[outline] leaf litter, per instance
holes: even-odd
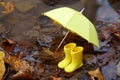
[[[114,22],[120,20],[116,20],[112,22],[112,17],[110,17],[103,15],[105,17],[101,19],[100,20],[101,16],[96,22],[96,28],[98,32],[100,44],[100,48],[99,50],[95,48],[85,40],[77,36],[76,34],[72,33],[69,34],[63,44],[58,51],[59,52],[55,52],[55,50],[59,43],[61,41],[65,34],[67,30],[63,28],[60,26],[53,24],[51,20],[45,17],[37,16],[34,15],[36,6],[32,5],[33,6],[29,7],[30,4],[26,2],[26,8],[28,10],[24,10],[24,13],[20,13],[15,9],[14,11],[9,14],[2,16],[4,14],[0,14],[0,18],[1,16],[0,22],[2,18],[3,19],[0,23],[0,25],[6,25],[11,24],[8,26],[12,29],[6,32],[5,29],[1,31],[1,36],[5,36],[0,39],[1,49],[5,53],[5,57],[4,60],[6,64],[4,65],[6,69],[6,70],[5,74],[8,76],[2,77],[6,80],[19,80],[17,79],[24,80],[84,80],[99,80],[97,79],[104,80],[119,80],[120,78],[120,72],[119,74],[120,66],[119,68],[120,62],[120,58],[119,60],[120,54],[120,41],[119,43],[120,37],[120,22]],[[57,67],[57,63],[63,59],[64,58],[63,47],[66,43],[70,43],[68,42],[75,42],[79,45],[84,47],[85,51],[84,52],[83,59],[84,63],[83,67],[82,67],[74,72],[69,74],[65,72]],[[40,4],[43,6],[48,8],[49,2],[49,0],[46,4],[42,3],[39,1],[33,4]],[[60,6],[62,1],[61,0],[60,4],[55,2],[53,7]],[[14,6],[18,8],[16,9],[22,10],[22,7]],[[16,16],[12,16],[13,18],[8,17],[14,14],[15,14]],[[106,22],[108,18],[111,18],[110,21]],[[20,4],[13,1],[14,4]],[[10,21],[6,21],[7,17]],[[21,18],[16,18],[17,15]],[[0,26],[0,28],[4,27],[5,26]],[[4,73],[3,71],[2,76]],[[117,9],[116,6],[115,9]],[[76,4],[77,6],[77,1]],[[70,2],[69,5],[71,4]]]

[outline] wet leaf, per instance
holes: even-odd
[[[117,76],[118,78],[118,75],[117,71],[113,70],[117,65],[119,69],[119,65],[115,63],[113,67],[108,66],[108,63],[112,60],[118,61],[120,56],[119,52],[120,48],[120,38],[119,34],[120,30],[120,23],[114,23],[109,21],[120,21],[120,19],[118,20],[119,16],[116,16],[116,11],[115,14],[110,12],[114,10],[111,7],[108,11],[108,6],[113,7],[106,2],[109,0],[97,0],[99,2],[101,2],[101,6],[102,7],[97,10],[98,6],[97,7],[96,0],[92,2],[93,1],[81,0],[44,0],[48,2],[46,6],[42,1],[44,1],[42,0],[11,0],[14,4],[16,9],[18,10],[13,13],[8,15],[4,14],[2,14],[2,11],[7,11],[7,9],[1,5],[0,6],[1,15],[0,16],[0,24],[5,25],[0,28],[0,33],[3,34],[1,40],[0,38],[1,41],[4,36],[4,38],[8,37],[13,40],[17,41],[18,48],[16,45],[14,46],[10,46],[14,44],[13,42],[5,40],[7,41],[4,42],[8,45],[7,46],[4,44],[5,49],[4,47],[5,52],[15,53],[19,53],[20,54],[16,56],[8,55],[11,56],[10,59],[6,53],[6,62],[10,65],[9,67],[9,71],[4,75],[8,74],[10,76],[5,79],[6,80],[10,80],[13,75],[13,80],[20,80],[18,79],[27,80],[33,80],[32,78],[36,79],[37,80],[59,80],[59,78],[63,79],[64,80],[91,80],[88,74],[86,74],[86,70],[96,69],[96,67],[100,66],[101,70],[103,68],[104,73],[104,77],[108,80],[112,79],[116,80],[120,80],[120,76],[119,78],[116,79],[116,74]],[[62,32],[66,31],[62,27],[54,25],[52,21],[48,21],[48,18],[39,18],[43,20],[41,21],[37,19],[40,15],[40,13],[41,13],[56,7],[66,5],[69,7],[77,9],[80,11],[83,7],[79,4],[83,4],[87,9],[84,13],[93,21],[95,17],[100,19],[97,20],[102,20],[99,26],[99,27],[96,28],[99,33],[100,44],[101,48],[94,53],[93,46],[88,44],[89,43],[76,35],[73,35],[69,34],[62,45],[56,53],[54,52],[65,34]],[[84,47],[84,55],[89,54],[88,51],[92,51],[93,49],[93,52],[91,52],[93,56],[86,56],[86,59],[84,59],[85,64],[82,68],[70,74],[65,73],[64,70],[59,69],[57,65],[58,62],[64,58],[63,48],[65,44],[70,42],[75,42],[76,44]],[[7,1],[9,1],[10,0],[5,0],[6,3],[3,3],[3,5],[7,6]],[[52,7],[48,6],[49,4],[54,5],[55,2],[55,7],[54,6]],[[98,12],[97,16],[95,15],[96,11],[96,9]],[[115,48],[110,51],[111,47]],[[116,1],[115,4],[119,0],[113,0]],[[109,16],[108,13],[112,13]],[[88,16],[91,15],[91,12],[93,16]],[[119,10],[118,8],[117,6],[117,10]],[[98,11],[101,10],[101,12]],[[45,49],[42,48],[45,47]],[[119,7],[119,2],[118,5]],[[98,15],[101,14],[100,16]],[[103,22],[106,21],[108,22]]]
[[[104,27],[106,28],[102,28],[101,31],[101,33],[100,33],[103,37],[104,35],[104,38],[105,40],[109,38],[111,36],[111,32],[112,33],[110,28]]]
[[[113,37],[110,44],[112,47],[116,48],[116,50],[120,50],[120,40],[114,37]]]
[[[103,54],[99,54],[97,55],[97,59],[98,61],[97,62],[100,67],[104,66],[105,65],[110,61],[110,60],[112,56],[112,60],[114,58],[115,50],[111,48],[110,50],[109,48],[109,51]]]
[[[57,78],[53,76],[50,76],[50,80],[64,80],[61,78]]]
[[[101,32],[99,35],[99,39],[102,41],[106,40],[105,39],[105,37],[103,33]]]
[[[97,70],[88,71],[88,74],[91,76],[92,80],[104,80],[104,78],[102,74],[103,73],[101,73],[99,68],[95,69]]]
[[[2,80],[4,74],[6,69],[5,70],[4,58],[5,55],[3,51],[0,51],[0,80]]]
[[[101,69],[104,76],[104,79],[107,80],[116,80],[117,77],[116,72],[116,63],[114,61],[110,61],[112,62],[109,62],[109,64],[103,67],[101,68],[103,69]]]
[[[116,32],[118,33],[114,33],[115,37],[120,40],[120,32]]]
[[[51,57],[56,58],[56,56],[54,56],[55,53],[46,48],[43,47],[43,51],[50,56],[53,56]]]
[[[37,38],[37,41],[40,46],[45,47],[51,48],[49,47],[51,47],[52,37],[43,35],[43,36],[40,37],[42,38]]]
[[[21,71],[17,72],[14,76],[13,74],[12,80],[33,80],[35,79],[32,79],[32,75],[30,73],[22,72],[24,71]]]
[[[4,39],[2,42],[2,47],[5,51],[12,52],[13,51],[16,44],[16,42],[10,39]]]
[[[82,71],[80,71],[75,74],[74,75],[70,80],[91,80],[90,76],[85,72],[81,70]]]
[[[34,75],[38,77],[43,74],[43,73],[45,70],[45,65],[42,63],[37,63],[34,68]]]
[[[43,47],[43,51],[48,55],[54,58],[55,59],[59,57],[60,55],[60,53],[63,53],[61,51],[57,52],[52,52],[52,51],[48,49]]]
[[[18,58],[21,59],[26,56],[22,51],[19,53],[19,54]]]
[[[117,65],[117,75],[120,76],[120,60]]]
[[[5,11],[2,11],[2,14],[8,14],[14,11],[14,6],[11,2],[7,2],[5,5],[5,2],[0,2],[0,3],[5,9]]]
[[[18,71],[30,71],[30,66],[28,62],[24,60],[21,60],[15,56],[9,55],[9,54],[5,57],[5,61],[11,66],[13,70]]]
[[[45,56],[46,54],[46,58],[43,59],[49,60],[49,63],[57,63],[61,60],[63,59],[64,55],[63,51],[60,50],[59,52],[52,52],[52,51],[48,49],[43,47],[43,52]]]

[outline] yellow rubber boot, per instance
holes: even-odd
[[[65,45],[64,48],[65,58],[61,61],[58,63],[58,67],[62,69],[65,68],[69,63],[70,65],[71,59],[71,50],[76,47],[76,43],[69,43]]]
[[[72,51],[71,49],[72,62],[67,66],[66,66],[64,70],[66,71],[64,72],[70,73],[76,70],[82,66],[83,66],[82,55],[83,57],[83,47],[79,46],[77,47],[75,47]]]

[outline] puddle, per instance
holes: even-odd
[[[77,71],[70,74],[66,74],[63,70],[58,69],[57,64],[57,62],[61,60],[63,57],[63,45],[67,43],[72,41],[76,41],[77,44],[81,44],[85,49],[85,51],[93,54],[95,58],[95,61],[91,62],[91,64],[91,65],[86,64],[90,62],[89,61],[85,64],[80,71],[83,70],[87,71],[86,69],[90,68],[91,69],[93,68],[92,63],[94,63],[98,65],[100,65],[96,63],[100,61],[102,66],[103,64],[105,65],[100,67],[103,74],[105,78],[105,80],[110,80],[114,79],[115,80],[120,80],[119,76],[118,78],[114,69],[116,69],[116,64],[112,64],[111,66],[109,60],[114,60],[118,59],[116,56],[112,55],[107,56],[107,58],[105,57],[107,52],[111,49],[111,45],[109,45],[109,41],[104,42],[100,42],[101,48],[100,50],[96,49],[96,53],[94,55],[93,51],[93,47],[91,47],[91,44],[86,44],[86,41],[72,34],[69,35],[63,44],[60,48],[59,53],[54,54],[54,52],[57,47],[60,42],[64,36],[66,31],[64,28],[55,24],[48,18],[41,16],[41,13],[45,12],[54,8],[65,6],[67,6],[75,9],[80,11],[84,6],[86,8],[83,14],[85,14],[91,21],[95,23],[102,22],[101,24],[96,24],[96,27],[99,32],[102,27],[106,26],[109,27],[111,22],[111,25],[115,24],[114,26],[117,26],[119,30],[119,24],[118,25],[116,23],[119,23],[120,23],[120,17],[119,12],[117,8],[113,3],[111,6],[109,2],[108,4],[108,0],[92,0],[94,1],[81,0],[81,2],[77,0],[69,0],[68,4],[67,0],[53,0],[57,2],[51,2],[53,3],[48,2],[52,0],[43,0],[44,2],[39,1],[41,0],[29,0],[28,4],[26,0],[25,4],[24,4],[24,0],[18,0],[18,3],[17,1],[13,1],[13,2],[16,6],[16,8],[14,12],[7,15],[4,15],[0,14],[0,37],[1,35],[0,41],[2,45],[3,37],[8,38],[16,42],[17,42],[17,44],[14,50],[14,53],[20,53],[20,55],[18,54],[13,54],[15,55],[19,55],[21,59],[26,60],[32,65],[37,65],[36,69],[41,68],[42,71],[38,71],[38,73],[36,73],[37,80],[48,80],[50,75],[57,77],[63,77],[64,80],[71,80],[84,79],[86,76],[85,80],[90,80],[90,78],[86,72],[81,72]],[[45,51],[43,50],[43,46],[47,52],[48,51],[50,52],[45,55]],[[11,79],[11,75],[10,74],[5,80],[9,80],[9,76]],[[23,11],[23,6],[20,5],[24,5],[27,7]],[[59,60],[58,58],[57,60],[55,56],[60,56]],[[99,59],[95,57],[99,55]],[[54,51],[52,52],[51,53],[49,50]],[[113,53],[115,54],[119,56],[117,53]],[[101,62],[105,60],[105,63]],[[14,72],[10,71],[11,74]],[[110,34],[109,36],[114,36]],[[0,9],[0,11],[4,8]],[[105,25],[103,26],[103,24],[107,24]],[[41,64],[37,63],[41,62]],[[90,47],[87,46],[90,45]],[[9,0],[4,0],[7,1]],[[46,4],[43,3],[45,2]],[[50,5],[52,6],[47,6]],[[15,71],[14,74],[16,73]],[[60,74],[61,76],[58,75]]]

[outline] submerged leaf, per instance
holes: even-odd
[[[26,73],[22,71],[19,71],[17,74],[13,75],[12,80],[33,80],[31,74],[30,73]]]
[[[115,37],[120,40],[120,32],[116,32],[118,33],[114,33]]]
[[[30,70],[30,66],[28,62],[24,60],[21,60],[15,56],[8,55],[5,59],[6,62],[11,65],[12,69],[16,71],[29,71]]]
[[[44,73],[45,69],[45,65],[42,63],[36,63],[36,65],[34,67],[34,74],[37,78],[38,77]]]
[[[95,69],[97,70],[88,71],[88,73],[92,79],[93,80],[104,80],[104,78],[102,74],[103,73],[101,73],[99,68]]]
[[[62,78],[57,78],[53,76],[50,76],[50,80],[62,80]]]
[[[2,43],[2,47],[5,51],[12,52],[13,51],[16,44],[16,42],[9,39],[4,39]]]

